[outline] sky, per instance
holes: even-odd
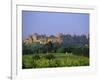
[[[83,34],[88,35],[89,33],[89,14],[87,13],[69,13],[65,12],[67,13],[57,12],[51,12],[35,11],[22,11],[22,32],[23,38],[28,36],[34,33],[43,34],[50,35],[54,35],[58,33],[61,33],[75,35],[73,34],[77,35],[81,35]]]

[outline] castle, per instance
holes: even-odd
[[[31,35],[27,37],[27,38],[23,40],[24,43],[29,44],[36,42],[36,43],[45,44],[51,41],[53,43],[61,43],[62,42],[62,38],[60,37],[62,37],[62,33],[58,33],[58,34],[54,36],[54,35],[47,36],[45,35],[40,35],[36,33],[35,33]]]

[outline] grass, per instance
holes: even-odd
[[[89,66],[89,58],[87,57],[82,56],[78,56],[68,53],[70,54],[60,53],[54,53],[42,54],[43,53],[40,54],[36,55],[38,54],[28,55],[23,55],[22,59],[23,67],[22,66],[23,69],[36,68],[42,68],[57,67],[66,67],[81,66]]]

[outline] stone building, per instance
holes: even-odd
[[[63,34],[60,33],[55,36],[53,35],[48,36],[44,35],[40,35],[36,33],[33,34],[27,38],[23,40],[24,43],[29,44],[36,42],[41,44],[45,44],[49,42],[50,41],[53,43],[61,43],[62,41],[61,35]]]

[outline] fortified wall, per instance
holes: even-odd
[[[44,35],[40,35],[36,33],[32,34],[32,35],[27,37],[27,38],[23,40],[24,43],[29,44],[36,42],[40,43],[41,44],[45,44],[51,41],[53,43],[61,43],[62,41],[62,33],[58,33],[57,35],[52,35],[48,36]]]

